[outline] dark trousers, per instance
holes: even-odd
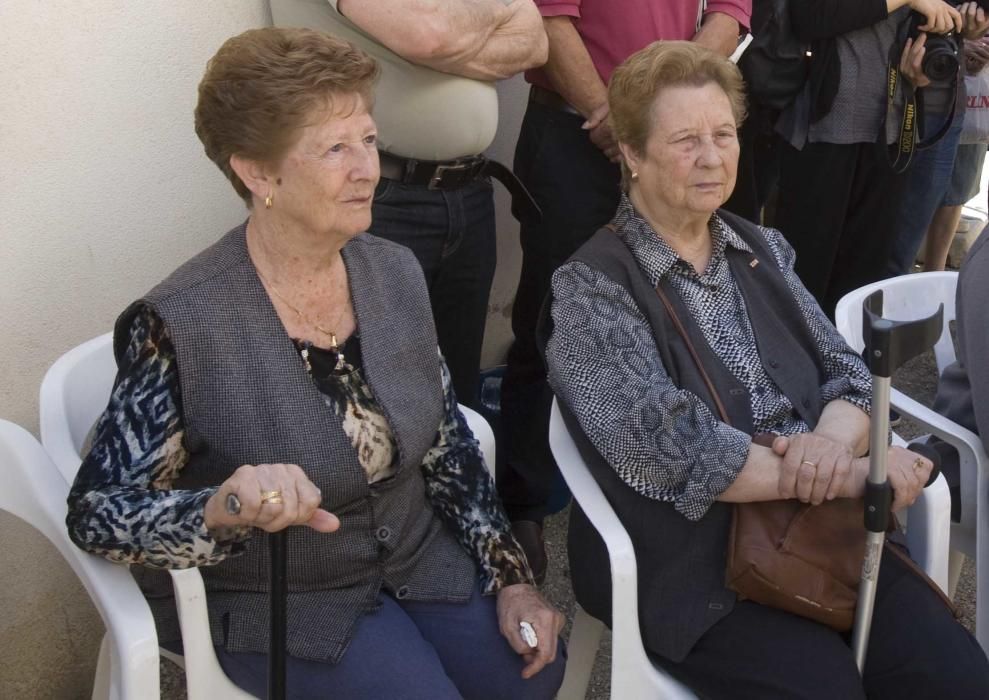
[[[740,153],[735,188],[723,208],[753,222],[771,225],[770,217],[764,217],[763,209],[774,193],[779,179],[779,153],[781,140],[774,130],[774,125],[779,115],[778,111],[758,105],[753,105],[739,132]]]
[[[654,656],[657,662],[704,699],[725,698],[730,700],[792,698],[831,700],[854,700],[859,698],[932,700],[936,699],[971,700],[989,698],[989,661],[972,635],[958,623],[939,597],[895,557],[886,553],[882,562],[864,677],[860,677],[846,636],[809,620],[748,601],[737,603],[733,611],[705,634],[681,664]]]
[[[522,270],[512,314],[512,325],[515,338],[508,355],[508,363],[502,386],[501,406],[503,431],[499,452],[498,488],[510,518],[540,520],[548,511],[548,500],[558,474],[548,446],[547,433],[551,393],[546,382],[544,363],[535,341],[535,330],[541,307],[549,290],[552,273],[574,253],[578,247],[615,214],[620,192],[620,169],[608,161],[580,127],[584,121],[581,117],[530,102],[523,120],[515,155],[514,170],[542,209],[542,221],[521,219]]]
[[[847,292],[885,277],[887,264],[897,232],[896,224],[904,178],[893,173],[883,149],[873,144],[849,144],[807,143],[801,151],[786,143],[780,143],[780,182],[775,224],[796,251],[796,274],[832,319],[837,301]]]
[[[455,392],[461,403],[476,408],[478,404],[479,367],[487,313],[488,300],[496,264],[496,232],[492,184],[483,179],[453,190],[430,190],[424,186],[405,185],[396,181],[382,178],[377,187],[373,203],[371,233],[410,248],[422,267],[428,287],[439,344],[450,371]]]

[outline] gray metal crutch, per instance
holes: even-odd
[[[853,650],[860,673],[864,670],[866,653],[874,608],[879,570],[892,499],[892,492],[887,477],[887,469],[890,393],[890,386],[892,373],[907,361],[932,347],[940,336],[943,325],[943,304],[929,317],[912,321],[893,321],[882,318],[883,304],[883,292],[879,289],[867,298],[863,306],[863,332],[866,360],[873,378],[872,411],[870,426],[870,468],[865,491],[865,524],[867,532],[866,549],[859,589],[852,639]]]

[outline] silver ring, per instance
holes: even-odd
[[[225,500],[225,508],[227,513],[231,515],[238,515],[241,511],[241,503],[235,493],[229,493]]]
[[[520,633],[524,641],[532,648],[536,648],[538,645],[538,639],[534,629],[531,623],[527,621],[520,621]]]

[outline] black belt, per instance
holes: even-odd
[[[384,152],[379,152],[381,176],[408,185],[424,186],[431,190],[450,190],[462,187],[482,177],[491,177],[502,183],[512,196],[513,208],[517,217],[523,214],[530,218],[541,219],[541,210],[525,187],[510,169],[498,162],[482,156],[475,156],[447,161],[427,161],[401,157]]]
[[[533,84],[530,89],[529,101],[560,111],[577,116],[582,116],[578,111],[558,94],[552,91]]]

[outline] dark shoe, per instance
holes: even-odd
[[[889,425],[891,428],[896,427],[902,422],[902,417],[900,413],[891,407],[889,410]]]
[[[548,563],[543,536],[543,529],[540,523],[529,520],[512,521],[512,534],[524,552],[533,574],[536,585],[542,585],[546,577]]]

